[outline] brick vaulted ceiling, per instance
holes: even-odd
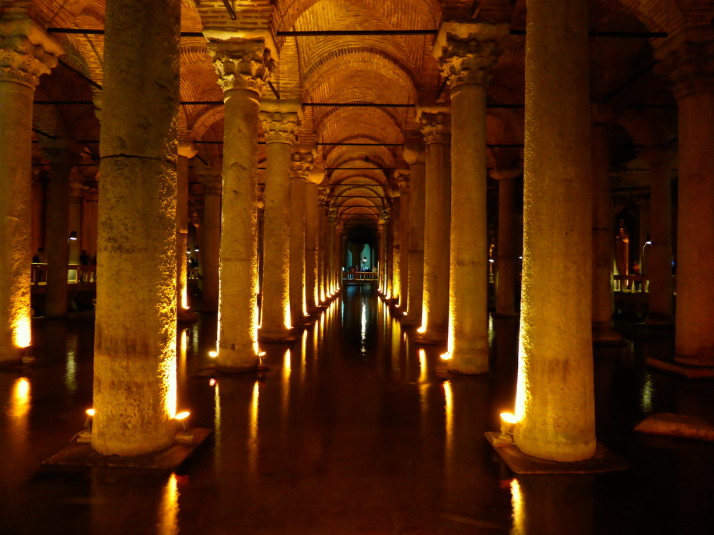
[[[230,29],[261,28],[273,34],[279,57],[272,81],[274,91],[265,92],[264,98],[296,99],[304,103],[300,143],[317,146],[318,161],[326,170],[324,183],[343,219],[375,224],[379,215],[390,203],[389,193],[395,190],[394,171],[407,166],[402,157],[404,139],[418,129],[415,105],[448,104],[449,91],[431,51],[435,35],[424,30],[437,30],[444,20],[510,23],[511,33],[505,40],[488,91],[488,167],[507,167],[522,159],[523,124],[526,0],[226,0],[238,16],[232,20],[223,0],[182,0],[182,31],[189,34],[182,37],[180,126],[183,138],[195,141],[201,165],[220,166],[223,116],[222,94],[201,32],[208,27]],[[637,158],[639,148],[676,139],[676,104],[656,58],[655,49],[694,26],[711,26],[714,7],[712,0],[594,0],[590,2],[591,54],[591,100],[616,106],[620,122],[612,127],[613,164],[626,166]],[[102,32],[66,33],[61,30],[102,30],[104,26],[104,0],[36,0],[27,2],[33,19],[50,30],[66,49],[61,66],[42,79],[36,101],[96,100],[101,95],[103,43]],[[64,104],[35,106],[35,127],[40,134],[65,135],[88,142],[86,152],[98,156],[98,127],[91,105]],[[400,104],[394,107],[357,105]],[[421,32],[404,35],[404,30]],[[304,32],[323,32],[315,36]]]

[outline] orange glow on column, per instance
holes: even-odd
[[[30,346],[32,340],[30,315],[29,314],[18,314],[15,319],[12,325],[12,335],[13,345],[18,348],[26,348]]]
[[[188,289],[186,285],[184,285],[182,289],[181,296],[181,305],[182,309],[187,310],[189,309],[188,296]]]
[[[284,324],[287,329],[292,329],[292,320],[291,316],[289,300],[288,301],[288,302],[284,304]]]

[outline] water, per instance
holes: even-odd
[[[713,419],[714,402],[711,382],[681,380],[644,367],[644,356],[671,346],[671,332],[645,338],[633,327],[629,347],[595,352],[598,439],[631,462],[631,470],[614,474],[514,477],[482,436],[498,428],[498,413],[512,407],[515,383],[517,323],[513,320],[493,320],[491,374],[480,377],[458,377],[443,383],[433,372],[444,347],[417,347],[368,286],[351,286],[291,345],[264,345],[269,371],[262,376],[212,377],[205,373],[215,341],[215,316],[205,315],[179,337],[178,408],[192,410],[191,425],[214,429],[214,434],[175,475],[157,475],[108,468],[61,473],[40,471],[40,463],[66,445],[83,426],[85,408],[91,406],[93,323],[91,317],[68,320],[36,320],[33,336],[36,365],[25,373],[0,373],[0,534],[264,534],[407,534],[516,533],[521,534],[714,533],[714,446],[710,443],[633,434],[632,426],[649,412],[683,412]]]

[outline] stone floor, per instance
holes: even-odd
[[[369,287],[351,286],[292,347],[267,346],[268,373],[258,381],[250,377],[220,378],[216,384],[204,370],[212,363],[208,353],[215,341],[215,316],[205,315],[180,338],[179,405],[192,411],[191,425],[212,428],[215,434],[173,475],[118,469],[88,469],[76,472],[43,471],[40,463],[63,448],[84,425],[84,409],[91,406],[93,322],[91,316],[64,321],[36,319],[34,326],[35,365],[23,373],[0,372],[0,533],[5,534],[356,534],[714,534],[714,443],[637,434],[631,428],[647,414],[668,411],[714,419],[714,384],[705,380],[691,381],[643,367],[646,357],[672,358],[672,331],[648,331],[632,323],[618,326],[628,339],[628,346],[595,351],[598,439],[629,462],[630,470],[607,474],[513,476],[484,438],[484,432],[498,429],[498,413],[512,407],[517,343],[516,320],[492,321],[492,373],[482,377],[458,377],[442,383],[433,372],[443,347],[416,348]]]

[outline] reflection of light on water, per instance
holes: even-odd
[[[284,356],[282,373],[283,385],[282,400],[283,406],[283,410],[282,414],[283,418],[287,417],[290,393],[290,378],[292,373],[291,360],[291,353],[290,349],[287,349]]]
[[[645,381],[642,387],[641,394],[641,400],[640,405],[642,410],[646,413],[651,413],[653,409],[653,403],[654,387],[650,373],[645,373]]]
[[[450,449],[452,444],[453,432],[453,393],[451,384],[448,380],[443,383],[445,406],[445,450],[448,458],[451,453]]]
[[[214,433],[216,437],[216,444],[219,445],[220,443],[219,439],[221,432],[221,418],[220,395],[219,393],[220,389],[220,383],[216,383],[214,389]]]
[[[74,393],[77,388],[77,379],[76,377],[77,373],[76,356],[75,352],[73,348],[68,349],[65,372],[65,384],[69,392]]]
[[[419,383],[427,383],[427,367],[426,354],[424,349],[420,348],[418,351],[420,370]]]
[[[363,302],[361,309],[361,353],[364,355],[366,352],[366,342],[367,320],[367,307],[366,302]]]
[[[522,492],[518,480],[514,478],[510,483],[512,510],[513,527],[511,531],[511,535],[525,535],[525,512]]]
[[[12,441],[19,447],[26,441],[28,433],[28,417],[31,404],[31,386],[29,380],[24,377],[19,377],[13,384],[8,414],[9,418],[9,435]]]
[[[176,475],[173,472],[168,479],[164,488],[159,516],[158,528],[157,533],[160,535],[173,535],[178,533],[179,493]]]
[[[303,371],[303,378],[304,376],[304,371],[307,365],[307,344],[308,332],[306,328],[302,333],[301,338],[301,355]]]
[[[495,332],[493,324],[493,318],[490,314],[488,317],[488,343],[490,347],[491,345],[492,347],[495,336]]]
[[[252,470],[255,474],[257,470],[258,434],[259,410],[259,381],[256,381],[252,392],[250,407],[249,426],[248,461]]]

